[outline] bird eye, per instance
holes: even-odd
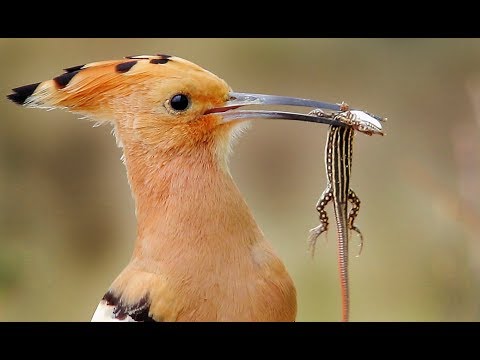
[[[189,99],[186,95],[182,94],[176,94],[171,98],[170,103],[171,107],[175,110],[180,111],[186,110],[189,105]]]

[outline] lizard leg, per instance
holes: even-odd
[[[359,211],[361,202],[360,200],[354,192],[353,190],[349,189],[348,195],[348,199],[351,203],[352,204],[352,208],[349,214],[348,223],[348,225],[349,229],[354,231],[359,235],[360,239],[360,246],[358,254],[355,256],[359,257],[361,253],[363,248],[363,236],[361,232],[357,226],[354,223]]]
[[[316,227],[310,230],[310,234],[308,242],[310,251],[313,257],[315,249],[316,242],[318,237],[324,232],[328,231],[328,217],[325,208],[328,203],[333,197],[333,193],[330,184],[324,191],[316,204],[316,208],[319,213],[320,224]]]

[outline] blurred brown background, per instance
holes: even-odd
[[[312,98],[332,102],[347,101],[351,106],[389,117],[385,137],[356,135],[352,186],[363,202],[357,222],[365,237],[364,253],[356,259],[357,239],[352,237],[350,270],[352,321],[480,321],[480,224],[479,211],[480,39],[463,39],[0,39],[0,321],[89,321],[100,298],[129,259],[135,235],[134,208],[119,150],[107,127],[97,128],[67,112],[23,109],[4,99],[11,88],[52,78],[69,66],[130,55],[164,53],[187,58],[225,79],[234,90]],[[320,238],[314,261],[308,256],[306,242],[309,229],[318,223],[314,205],[326,182],[323,160],[327,126],[308,123],[258,120],[237,145],[231,161],[231,171],[263,230],[285,262],[298,288],[298,321],[336,321],[340,319],[340,294],[336,261],[335,230],[330,230],[327,243]]]

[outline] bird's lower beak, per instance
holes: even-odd
[[[252,118],[285,119],[321,123],[340,126],[346,124],[336,119],[332,115],[345,111],[343,104],[333,104],[312,100],[292,97],[258,94],[230,92],[230,99],[221,106],[209,110],[204,114],[221,113],[224,124],[236,120],[244,120]],[[280,105],[304,107],[326,110],[325,115],[298,113],[292,112],[261,110],[236,110],[240,107],[248,105]],[[375,120],[384,120],[377,116],[371,115]]]

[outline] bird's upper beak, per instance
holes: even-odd
[[[339,120],[334,116],[345,111],[344,104],[333,104],[307,99],[291,97],[271,95],[247,93],[229,92],[229,100],[222,105],[208,110],[204,114],[221,113],[224,123],[230,122],[236,120],[255,118],[284,119],[321,123],[340,126],[349,124],[339,121]],[[323,114],[311,114],[281,111],[261,110],[236,110],[240,107],[249,105],[282,105],[304,107],[326,110]],[[370,114],[361,119],[365,125],[376,128],[381,132],[382,127],[380,121],[386,120],[378,116]]]

